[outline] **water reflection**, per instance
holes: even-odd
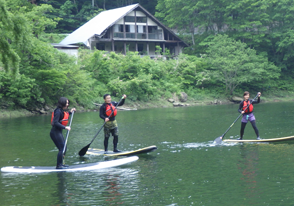
[[[121,178],[117,175],[115,175],[107,174],[106,176],[105,174],[103,180],[105,184],[105,189],[102,193],[102,195],[105,199],[106,202],[108,202],[108,205],[117,205],[125,203],[121,200],[122,193],[120,193],[121,185],[120,187],[119,178]]]
[[[127,168],[114,168],[110,169],[106,169],[102,171],[96,171],[81,173],[69,173],[63,172],[54,174],[56,177],[56,190],[52,190],[52,199],[57,200],[52,204],[57,205],[62,204],[71,205],[75,205],[79,204],[84,205],[117,205],[126,204],[127,196],[130,196],[134,190],[138,189],[138,170]]]
[[[247,146],[243,144],[239,146],[240,150],[240,158],[238,161],[237,165],[238,169],[242,175],[241,180],[241,190],[244,190],[244,194],[249,201],[250,205],[254,205],[258,203],[256,199],[260,194],[259,188],[258,185],[258,177],[257,179],[259,168],[259,145],[249,145]]]

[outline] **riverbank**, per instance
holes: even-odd
[[[235,102],[226,98],[218,98],[220,99],[213,98],[209,98],[200,100],[196,100],[189,98],[185,102],[181,102],[179,99],[175,98],[176,99],[171,98],[169,99],[160,99],[156,101],[151,101],[147,102],[139,101],[134,102],[130,101],[126,101],[125,105],[120,110],[135,110],[139,109],[158,108],[169,108],[176,107],[195,106],[212,105],[235,104],[238,102],[238,97]],[[46,108],[38,109],[34,111],[30,111],[25,109],[17,109],[13,110],[3,109],[0,110],[0,118],[12,118],[29,116],[42,115],[50,115],[53,110],[55,106],[47,106]],[[294,96],[290,96],[278,97],[277,96],[269,97],[263,96],[261,100],[262,103],[277,102],[287,102],[294,101]],[[75,105],[78,112],[82,112],[99,111],[99,104],[96,106],[94,103],[92,107],[86,108],[79,106]]]

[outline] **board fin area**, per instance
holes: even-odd
[[[235,139],[224,139],[223,142],[230,143],[237,143],[252,142],[252,143],[255,142],[278,142],[285,141],[294,140],[294,136],[289,136],[287,137],[276,138],[266,139],[259,139],[261,140],[253,139],[252,140],[246,139],[239,140]]]
[[[142,154],[151,152],[157,149],[158,148],[154,145],[152,146],[151,146],[143,148],[137,150],[129,151],[125,151],[114,153],[116,152],[108,151],[107,153],[102,149],[89,148],[86,154],[93,155],[97,155],[114,156],[130,156]]]

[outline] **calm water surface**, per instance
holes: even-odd
[[[294,205],[294,142],[263,144],[225,144],[218,146],[213,145],[212,141],[223,133],[238,115],[237,110],[238,105],[223,105],[219,106],[204,106],[185,108],[166,108],[119,112],[117,119],[119,124],[119,150],[132,150],[156,144],[159,149],[147,155],[141,155],[138,161],[124,166],[97,171],[69,173],[24,174],[0,174],[0,206],[13,205],[245,205]],[[57,150],[49,137],[50,127],[50,116],[30,117],[0,120],[0,167],[17,165],[26,166],[47,166],[55,165]],[[255,105],[255,115],[257,119],[257,124],[262,138],[273,138],[293,135],[293,111],[294,103],[269,103]],[[88,144],[102,124],[97,112],[75,113],[69,138],[66,164],[78,164],[109,160],[102,156],[86,156],[80,159],[77,153],[83,147]],[[226,138],[237,138],[239,133],[240,121],[227,134]],[[245,130],[245,139],[256,138],[250,123]],[[102,148],[103,142],[103,135],[101,132],[91,147]]]

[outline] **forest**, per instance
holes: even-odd
[[[293,48],[294,44],[294,16],[293,12],[294,0],[282,0],[278,1],[270,0],[217,0],[208,1],[202,0],[115,0],[111,1],[103,0],[0,0],[0,108],[7,109],[13,109],[24,108],[28,110],[49,105],[54,105],[60,96],[67,96],[73,104],[88,108],[95,102],[102,102],[102,96],[105,92],[117,97],[124,93],[128,95],[131,101],[154,102],[160,99],[167,99],[182,92],[186,92],[191,100],[201,100],[207,98],[226,98],[236,94],[240,96],[245,89],[253,92],[260,91],[269,97],[274,96],[281,97],[293,94],[294,58]],[[69,56],[53,48],[49,43],[57,43],[70,33],[102,11],[132,4],[139,3],[164,24],[175,31],[189,46],[185,48],[184,53],[176,58],[163,58],[164,54],[158,49],[158,58],[152,59],[146,56],[142,58],[136,53],[130,52],[125,55],[100,51],[91,51],[87,49],[80,49],[78,59]]]

